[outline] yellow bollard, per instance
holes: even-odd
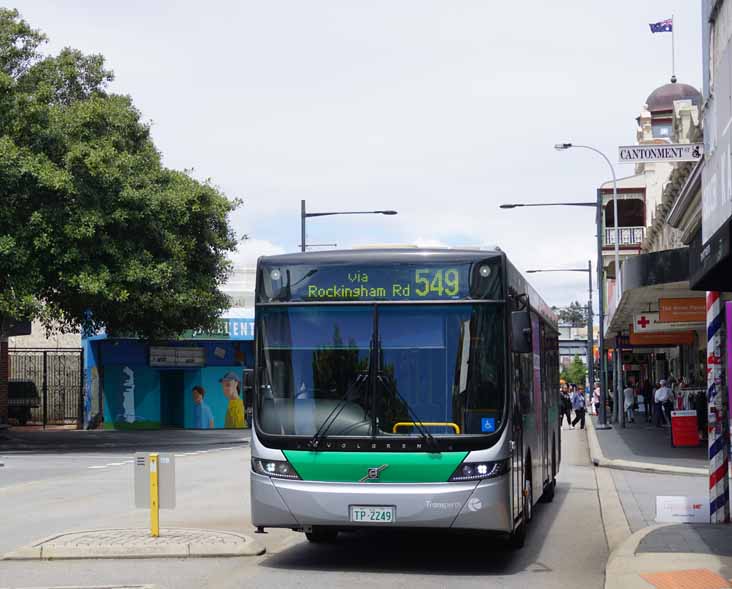
[[[151,526],[151,537],[159,537],[159,489],[158,485],[159,463],[159,453],[152,453],[149,455],[150,473],[150,504]]]

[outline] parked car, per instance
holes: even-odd
[[[41,399],[36,386],[34,382],[29,380],[10,379],[8,382],[8,416],[17,420],[20,425],[24,425],[31,419],[31,410],[40,406]]]

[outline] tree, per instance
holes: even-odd
[[[574,327],[584,327],[587,323],[587,307],[578,301],[574,301],[567,307],[560,308],[554,307],[552,308],[558,315],[560,323],[564,325],[568,325]]]
[[[228,304],[226,297],[219,289],[230,269],[226,256],[237,245],[227,216],[240,203],[228,199],[211,182],[200,183],[186,173],[165,168],[151,139],[149,124],[143,122],[130,97],[109,93],[107,87],[114,77],[101,55],[86,55],[68,47],[55,56],[44,56],[38,51],[47,38],[24,21],[16,10],[0,9],[0,232],[0,315],[17,319],[40,318],[46,326],[65,331],[106,329],[107,333],[131,333],[151,338],[170,336],[186,329],[209,329]]]
[[[578,355],[575,355],[570,365],[560,373],[560,377],[568,383],[584,385],[587,373],[587,368]]]

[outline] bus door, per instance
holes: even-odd
[[[512,358],[513,374],[511,422],[512,433],[511,454],[511,474],[512,514],[515,521],[521,514],[523,503],[524,465],[523,461],[524,451],[523,431],[524,425],[524,407],[526,396],[525,389],[528,385],[525,376],[525,354],[513,353]]]
[[[532,310],[531,314],[532,336],[532,382],[533,410],[532,414],[534,427],[532,433],[532,483],[535,500],[541,492],[546,472],[545,468],[547,451],[546,436],[547,429],[546,425],[546,407],[544,402],[542,355],[541,357],[542,345],[541,341],[543,330],[538,315]]]
[[[543,322],[540,322],[540,346],[541,368],[540,373],[542,397],[542,438],[543,442],[542,465],[543,482],[551,479],[550,464],[549,415],[551,408],[551,400],[549,388],[550,383],[548,377],[547,352],[546,327]]]

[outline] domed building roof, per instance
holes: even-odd
[[[650,112],[665,111],[672,110],[674,101],[679,100],[687,99],[691,100],[693,104],[700,105],[702,98],[701,94],[695,87],[685,84],[676,82],[676,78],[672,77],[671,82],[656,89],[649,95],[646,101],[647,108]]]

